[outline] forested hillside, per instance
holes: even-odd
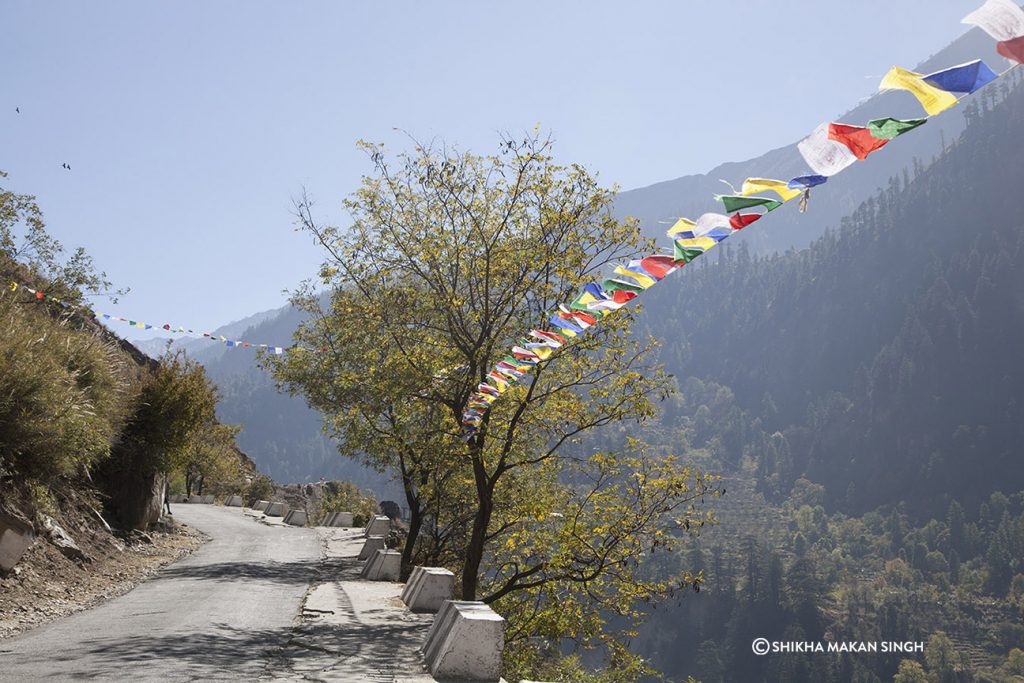
[[[645,298],[647,331],[664,341],[665,366],[678,377],[681,393],[668,403],[659,429],[645,435],[724,472],[734,483],[718,511],[722,523],[678,561],[704,568],[708,588],[671,611],[658,611],[639,644],[674,680],[685,674],[714,680],[860,681],[891,680],[904,657],[902,680],[912,680],[918,665],[931,681],[1014,680],[1024,673],[1024,564],[1024,469],[1020,465],[1024,416],[1024,221],[1015,207],[1024,175],[1019,159],[1024,147],[1024,89],[1020,72],[964,107],[967,131],[929,168],[919,161],[806,250],[769,257],[756,256],[743,240],[720,251],[719,258],[683,269],[672,286],[655,288]],[[752,656],[749,645],[755,637],[783,640],[918,640],[928,643],[924,655]]]

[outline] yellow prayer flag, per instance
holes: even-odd
[[[740,195],[747,196],[767,191],[774,191],[784,202],[793,199],[801,194],[801,190],[793,189],[788,188],[788,183],[784,181],[764,178],[747,178],[743,183]]]
[[[697,249],[705,251],[715,246],[717,243],[713,238],[703,237],[697,237],[697,238],[677,240],[676,242],[682,249],[691,250]]]
[[[921,74],[895,66],[886,74],[879,87],[880,90],[891,89],[902,89],[911,92],[919,101],[928,114],[933,116],[942,112],[956,104],[957,98],[952,94],[934,87],[924,81]]]
[[[694,228],[695,224],[694,222],[686,218],[681,218],[668,230],[667,235],[671,237],[681,232],[690,231]]]
[[[657,281],[653,278],[639,272],[630,270],[622,266],[618,266],[613,271],[615,274],[624,275],[636,281],[639,285],[645,289],[654,285]]]

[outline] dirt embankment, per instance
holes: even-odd
[[[0,575],[0,639],[10,637],[24,631],[96,605],[127,592],[161,568],[198,548],[206,540],[201,533],[183,524],[161,523],[148,532],[116,532],[109,530],[89,505],[81,499],[64,499],[60,515],[50,518],[50,529],[41,526],[34,544],[27,550],[13,570]]]

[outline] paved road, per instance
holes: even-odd
[[[187,558],[168,567],[127,594],[102,605],[0,643],[0,681],[74,680],[131,681],[255,680],[266,674],[268,663],[291,636],[293,623],[321,555],[314,530],[265,526],[241,515],[240,510],[206,505],[174,505],[174,517],[203,531],[213,539]]]

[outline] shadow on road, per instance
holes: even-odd
[[[166,568],[160,572],[160,578],[181,578],[233,582],[241,580],[261,580],[284,584],[306,585],[310,583],[317,571],[317,561],[305,561],[281,562],[228,562],[199,565],[177,564]]]
[[[200,632],[162,636],[139,635],[124,639],[93,638],[82,641],[81,646],[65,653],[54,653],[48,658],[50,662],[66,663],[61,668],[61,677],[80,680],[96,679],[109,680],[130,674],[134,669],[137,674],[147,671],[146,665],[165,660],[174,663],[176,669],[183,664],[196,669],[196,676],[200,678],[211,669],[229,671],[262,666],[263,661],[274,654],[292,635],[292,629],[238,629],[222,624]],[[88,672],[76,670],[75,662],[88,661]]]

